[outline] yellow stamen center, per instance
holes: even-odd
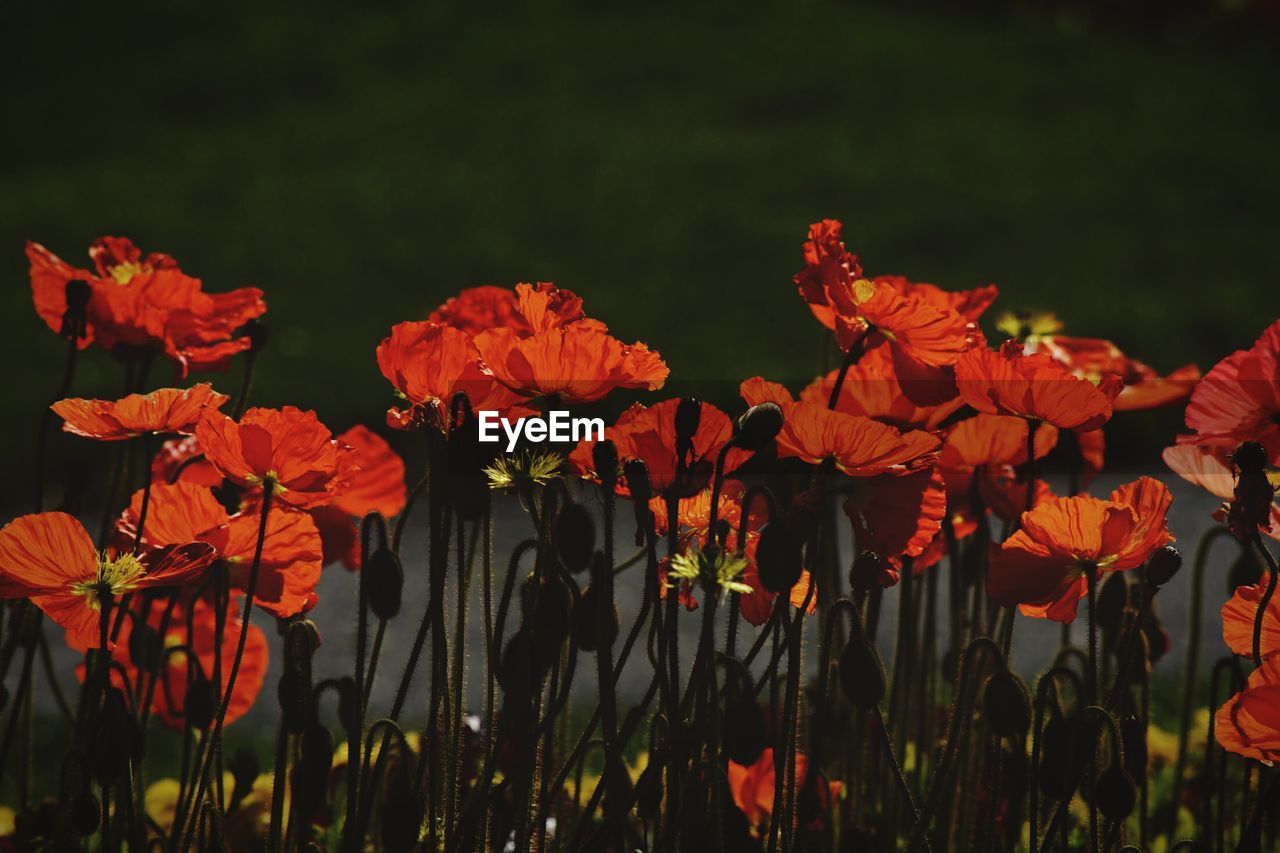
[[[72,583],[72,592],[87,597],[89,606],[96,610],[100,608],[100,600],[103,595],[120,595],[134,590],[146,573],[145,565],[133,554],[122,554],[113,559],[108,559],[105,553],[99,556],[97,572],[94,577]]]

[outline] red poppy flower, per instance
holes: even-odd
[[[590,402],[600,399],[616,388],[642,388],[655,391],[665,383],[669,370],[659,355],[640,342],[627,345],[609,335],[605,325],[595,320],[579,319],[569,323],[558,310],[554,291],[536,290],[528,285],[517,285],[518,312],[533,331],[529,335],[509,326],[490,329],[477,335],[475,343],[487,372],[509,389],[525,397],[556,396],[565,402]]]
[[[748,532],[744,553],[747,559],[747,565],[738,580],[751,587],[751,593],[742,592],[738,594],[740,613],[745,621],[757,627],[765,624],[773,614],[777,594],[764,588],[759,579],[759,571],[756,559],[756,551],[759,535],[754,532]],[[817,589],[810,594],[811,576],[809,570],[803,570],[797,582],[791,589],[788,596],[789,606],[796,608],[805,607],[807,601],[806,613],[811,615],[817,612]],[[730,539],[731,544],[737,542],[736,533]]]
[[[904,430],[912,429],[935,430],[965,404],[954,390],[954,382],[951,382],[950,398],[928,405],[920,405],[912,400],[939,398],[930,391],[907,393],[894,365],[894,361],[887,347],[878,347],[867,352],[848,370],[835,407],[836,411],[868,417]],[[839,370],[834,370],[816,379],[800,393],[801,401],[826,407],[829,403]],[[923,380],[915,378],[906,380],[908,384],[917,385]]]
[[[966,352],[956,364],[956,380],[961,395],[969,405],[981,412],[1036,419],[1062,428],[1083,431],[1096,429],[1111,417],[1114,400],[1123,386],[1119,377],[1112,374],[1104,375],[1097,384],[1075,376],[1045,353],[1025,355],[1021,343],[1010,339],[996,352],[981,346]]]
[[[512,419],[532,412],[520,406],[521,398],[500,384],[482,370],[479,353],[467,332],[432,322],[407,322],[397,324],[377,348],[377,361],[381,372],[409,404],[407,408],[391,408],[386,416],[388,425],[397,429],[408,429],[427,424],[443,429],[448,423],[453,397],[460,392],[467,393],[473,410],[495,410]]]
[[[80,341],[82,347],[95,340],[107,350],[119,344],[157,349],[175,363],[183,376],[190,370],[215,370],[224,368],[232,356],[250,347],[249,337],[232,337],[237,329],[266,311],[260,289],[249,287],[221,294],[205,294],[200,280],[184,274],[170,256],[155,253],[145,256],[126,238],[101,238],[90,248],[95,270],[75,269],[38,244],[27,243],[32,289],[37,312],[54,331],[60,331],[66,307],[65,294],[67,283],[75,278],[87,282],[91,295],[87,310],[87,336]]]
[[[310,506],[327,502],[331,497],[334,477],[338,473],[340,452],[339,445],[313,412],[286,405],[283,409],[250,408],[238,422],[215,411],[205,411],[194,432],[208,461],[229,480],[241,486],[260,487],[268,478],[273,482],[275,499],[296,506]]]
[[[1021,528],[999,547],[993,546],[986,588],[990,599],[1004,606],[1018,605],[1025,615],[1067,623],[1074,620],[1079,599],[1086,594],[1086,563],[1093,563],[1100,572],[1128,570],[1144,563],[1156,549],[1172,540],[1164,521],[1173,498],[1166,486],[1146,476],[1115,490],[1106,501],[1087,496],[1059,498],[1021,515]]]
[[[359,532],[353,519],[360,519],[371,512],[379,512],[385,519],[399,515],[406,502],[403,461],[380,436],[363,426],[358,425],[338,436],[338,442],[351,450],[342,457],[342,466],[331,505],[313,508],[310,512],[319,531],[323,545],[323,563],[327,565],[340,560],[348,569],[357,569],[360,563]]]
[[[1017,470],[1027,462],[1027,441],[1028,421],[1020,418],[981,413],[956,424],[949,432],[938,460],[938,469],[946,483],[948,505],[955,508],[968,507],[970,515],[974,514],[973,500],[976,496],[982,508],[990,509],[999,517],[1006,520],[1015,518],[1026,509],[1026,478]],[[1058,429],[1049,424],[1041,424],[1035,434],[1035,453],[1038,460],[1047,455],[1057,443]],[[1042,480],[1037,479],[1038,492],[1036,504],[1052,498],[1052,494]]]
[[[897,275],[882,275],[874,277],[874,281],[888,284],[901,294],[908,297],[918,297],[923,301],[942,309],[956,311],[971,321],[977,321],[999,296],[998,288],[992,284],[961,291],[948,291],[929,283],[911,281],[905,277]]]
[[[1185,400],[1201,377],[1199,369],[1193,364],[1183,366],[1162,377],[1151,367],[1126,355],[1112,342],[1101,339],[1067,337],[1059,335],[1032,336],[1025,341],[1027,353],[1044,352],[1068,368],[1075,375],[1096,383],[1110,373],[1122,378],[1124,387],[1113,403],[1115,411],[1127,411],[1153,408]]]
[[[1200,446],[1193,443],[1180,443],[1164,450],[1161,456],[1170,469],[1189,482],[1199,486],[1226,503],[1235,499],[1236,475],[1224,452],[1218,449]],[[1273,502],[1270,513],[1270,527],[1263,527],[1262,531],[1273,538],[1280,539],[1280,504]],[[1228,510],[1224,502],[1213,514],[1215,519],[1225,523],[1228,519]],[[1182,437],[1194,442],[1194,437]]]
[[[527,337],[534,332],[534,326],[520,311],[517,295],[517,290],[531,286],[523,283],[516,290],[495,286],[482,286],[463,290],[456,296],[450,298],[428,316],[429,321],[459,329],[473,336],[488,329],[501,327],[510,328]],[[546,295],[546,310],[557,317],[562,325],[583,318],[582,299],[571,291],[557,288],[549,282],[540,282],[531,288],[536,293]]]
[[[614,425],[605,429],[605,437],[615,444],[620,464],[638,458],[646,463],[651,487],[655,495],[663,495],[674,487],[678,498],[692,497],[705,488],[713,476],[715,460],[723,447],[733,436],[733,424],[727,415],[712,404],[701,402],[697,429],[692,437],[689,457],[683,461],[691,479],[677,484],[677,440],[675,420],[681,400],[672,399],[647,407],[637,402],[620,415]],[[598,478],[593,459],[594,440],[582,440],[571,453],[568,460],[570,468],[580,476]],[[726,456],[726,474],[731,473],[750,456],[749,452],[733,449]],[[618,494],[629,495],[624,478],[619,478]],[[666,515],[664,506],[656,515]]]
[[[260,506],[251,506],[231,516],[206,487],[182,481],[174,484],[153,484],[142,544],[151,548],[161,548],[180,541],[199,541],[209,544],[226,564],[232,585],[245,590],[255,551],[260,521]],[[308,609],[321,574],[323,549],[317,525],[309,514],[273,505],[267,524],[254,602],[277,617],[287,618]],[[131,543],[135,537],[144,492],[136,492],[116,527],[121,540]]]
[[[133,394],[116,401],[69,398],[53,403],[50,408],[64,420],[63,431],[81,436],[106,441],[122,440],[145,434],[191,434],[204,408],[218,409],[229,400],[228,396],[215,392],[208,383],[200,383],[188,389],[165,388],[145,394]]]
[[[1272,464],[1280,466],[1280,319],[1266,329],[1250,349],[1235,352],[1214,366],[1192,392],[1186,411],[1186,424],[1195,434],[1194,442],[1204,446],[1218,448],[1228,452],[1244,441],[1258,441],[1264,445]]]
[[[1245,690],[1231,697],[1215,714],[1215,736],[1222,748],[1235,754],[1260,761],[1270,767],[1280,756],[1280,657],[1273,656],[1249,675]]]
[[[1224,643],[1237,655],[1252,656],[1254,623],[1260,602],[1267,589],[1268,582],[1265,578],[1260,583],[1236,588],[1233,595],[1221,608]],[[1260,647],[1263,660],[1269,658],[1280,650],[1280,596],[1272,596],[1263,617]]]
[[[195,436],[191,435],[165,441],[152,459],[152,475],[154,483],[169,483],[181,481],[211,487],[220,486],[224,481],[222,476],[205,457]]]
[[[116,596],[146,588],[182,585],[204,570],[217,555],[212,547],[204,543],[188,542],[142,558],[131,553],[99,554],[84,527],[71,516],[60,512],[49,512],[17,517],[0,531],[0,598],[28,598],[66,631],[70,640],[87,649],[100,646],[100,595]]]
[[[903,557],[916,557],[924,553],[939,533],[947,510],[945,481],[935,469],[925,469],[906,476],[880,476],[858,481],[842,508],[853,525],[859,550],[870,550],[882,557],[880,576],[877,580],[883,588],[898,583]]]
[[[741,383],[741,394],[749,405],[773,401],[783,409],[784,425],[776,439],[779,458],[794,457],[815,465],[830,459],[841,472],[853,477],[870,477],[887,473],[904,475],[933,465],[941,444],[939,437],[920,431],[905,432],[866,417],[829,410],[823,405],[802,401],[797,402],[783,386],[755,377]]]
[[[728,780],[735,804],[744,815],[754,831],[761,831],[767,828],[771,817],[775,796],[775,760],[772,748],[765,748],[755,763],[749,767],[730,761],[728,767]],[[794,777],[799,785],[807,776],[807,755],[797,750],[794,756]],[[825,796],[820,796],[821,812],[825,812],[834,798],[840,795],[843,786],[838,782],[829,782]]]

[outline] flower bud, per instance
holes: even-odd
[[[183,704],[186,721],[194,728],[206,732],[215,720],[219,698],[212,682],[202,674],[198,672],[188,685]]]
[[[571,628],[572,606],[572,595],[565,583],[557,577],[552,576],[544,580],[538,593],[533,612],[532,634],[539,654],[544,662],[550,663],[558,658],[562,646],[568,638]]]
[[[867,711],[877,707],[882,700],[886,691],[886,680],[884,671],[875,649],[863,639],[856,637],[849,640],[840,656],[839,665],[840,685],[847,699],[860,710]]]
[[[128,640],[129,656],[134,665],[144,672],[157,673],[163,657],[163,644],[158,632],[155,628],[148,624],[133,624]]]
[[[882,558],[875,552],[864,550],[858,554],[850,570],[849,578],[852,590],[856,592],[866,592],[878,586],[883,566]]]
[[[255,318],[250,320],[243,326],[241,330],[250,340],[250,352],[256,352],[260,351],[265,347],[269,341],[269,331],[268,327],[262,320]]]
[[[1133,811],[1137,803],[1138,792],[1133,780],[1118,762],[1112,764],[1096,779],[1094,787],[1094,798],[1099,810],[1109,820],[1119,822],[1124,821]]]
[[[312,656],[315,646],[313,639],[315,633],[305,620],[289,624],[285,637],[284,671],[278,683],[278,696],[282,712],[282,720],[285,727],[294,734],[301,734],[312,717]]]
[[[533,642],[526,629],[522,628],[513,634],[502,653],[497,674],[498,683],[504,692],[517,699],[524,700],[531,698],[541,680],[542,672],[540,657],[537,653]]]
[[[388,776],[381,824],[382,848],[391,853],[399,853],[416,849],[426,812],[425,804],[415,780],[411,776],[403,761],[399,761]]]
[[[402,566],[396,554],[387,547],[379,547],[369,556],[361,569],[364,574],[365,592],[369,608],[374,615],[381,620],[389,620],[395,618],[401,609],[404,574]]]
[[[724,715],[723,742],[725,754],[732,762],[748,767],[753,766],[768,743],[768,727],[764,712],[759,703],[749,696],[745,696],[728,704],[725,709]]]
[[[647,465],[641,459],[629,459],[624,466],[624,474],[628,488],[637,507],[646,505],[652,497],[652,490]]]
[[[603,812],[607,820],[612,820],[625,818],[630,809],[633,797],[633,785],[626,767],[620,756],[610,760],[602,774],[601,783],[605,785],[602,806]]]
[[[137,721],[129,710],[124,695],[118,688],[110,687],[106,692],[97,722],[96,731],[90,747],[90,763],[97,778],[105,786],[112,784],[142,755],[142,734]]]
[[[1148,754],[1146,739],[1146,724],[1137,716],[1131,714],[1122,718],[1119,723],[1124,755],[1124,766],[1129,775],[1135,780],[1141,780],[1147,776]]]
[[[1031,708],[1026,688],[1018,677],[1006,669],[993,675],[987,683],[983,699],[983,711],[994,732],[1000,736],[1018,739],[1024,737],[1030,725],[1031,717]]]
[[[1111,572],[1104,581],[1098,593],[1095,611],[1095,623],[1102,631],[1115,634],[1122,627],[1124,612],[1128,602],[1128,587],[1126,579],[1121,572]]]
[[[702,405],[698,399],[691,397],[682,397],[677,406],[674,421],[678,465],[683,466],[692,450],[693,439],[699,427],[702,413]]]
[[[1171,545],[1166,545],[1153,553],[1149,560],[1145,572],[1145,579],[1147,584],[1152,587],[1161,587],[1168,583],[1176,574],[1182,566],[1182,556],[1179,550]]]
[[[260,772],[259,760],[254,752],[242,746],[229,758],[226,766],[233,776],[232,806],[231,810],[252,791],[253,786]]]
[[[73,831],[80,836],[88,836],[93,834],[98,830],[101,820],[101,805],[87,785],[72,798],[70,810],[70,818]]]
[[[637,813],[638,817],[643,821],[651,820],[657,813],[663,798],[663,789],[660,776],[661,767],[660,763],[650,763],[641,775],[635,786]]]
[[[64,337],[80,340],[87,335],[87,309],[91,296],[90,284],[81,279],[70,279],[65,286],[65,295],[66,307],[62,318],[61,333]]]
[[[756,551],[756,559],[760,582],[764,589],[779,594],[789,592],[801,577],[803,566],[803,556],[800,544],[782,523],[770,521],[760,527]]]
[[[1092,751],[1087,742],[1089,734],[1088,725],[1080,715],[1051,717],[1040,735],[1041,755],[1039,770],[1039,782],[1041,790],[1050,798],[1060,800],[1071,794],[1073,780],[1078,777]]]
[[[573,642],[579,650],[586,652],[594,652],[603,646],[610,648],[616,639],[620,624],[619,612],[615,604],[606,601],[597,584],[593,583],[581,593],[573,609],[573,626],[572,630]]]
[[[334,751],[332,735],[325,726],[313,721],[305,727],[299,739],[299,757],[292,770],[290,778],[293,808],[305,819],[305,825],[309,825],[311,818],[324,799]]]
[[[616,486],[619,472],[619,459],[616,446],[612,440],[606,439],[594,443],[592,450],[593,464],[594,470],[603,488],[611,492]]]
[[[1264,445],[1256,441],[1246,441],[1239,445],[1233,452],[1231,458],[1232,463],[1243,474],[1264,472],[1269,460]]]
[[[784,419],[782,411],[776,403],[766,402],[751,407],[736,421],[733,441],[736,447],[751,451],[761,450],[773,442],[783,425]]]
[[[580,504],[569,501],[560,511],[556,519],[554,536],[557,549],[561,562],[567,571],[576,574],[586,570],[594,553],[595,539],[594,523],[588,510]]]

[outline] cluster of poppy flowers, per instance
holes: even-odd
[[[536,514],[535,492],[559,480],[584,480],[635,504],[638,523],[671,544],[647,583],[691,612],[722,598],[751,626],[774,626],[784,612],[824,613],[844,594],[843,579],[817,556],[833,498],[850,526],[858,554],[847,580],[856,605],[909,574],[922,577],[962,549],[983,551],[985,594],[993,606],[1068,624],[1102,577],[1143,567],[1174,539],[1165,522],[1173,496],[1159,480],[1143,476],[1098,499],[1083,492],[1103,467],[1105,423],[1117,412],[1185,403],[1188,432],[1163,453],[1171,470],[1224,500],[1218,516],[1249,547],[1261,533],[1280,539],[1276,468],[1280,463],[1280,321],[1203,376],[1191,365],[1163,375],[1104,340],[1065,337],[1051,315],[1007,312],[994,325],[1007,339],[989,342],[978,323],[999,296],[994,285],[956,292],[890,275],[869,276],[844,242],[839,221],[812,224],[793,285],[842,353],[839,365],[796,392],[758,375],[739,385],[746,416],[736,419],[711,403],[680,398],[632,405],[595,441],[498,460],[468,439],[478,410],[518,419],[544,408],[593,403],[619,390],[658,391],[670,373],[658,352],[641,342],[625,343],[585,311],[582,297],[549,283],[466,289],[422,319],[397,324],[376,348],[376,365],[397,396],[384,421],[390,429],[426,434],[460,475],[516,487],[527,509]],[[404,463],[376,431],[360,425],[335,436],[310,410],[250,408],[202,383],[103,400],[63,399],[51,406],[65,432],[93,441],[141,443],[151,462],[99,544],[71,514],[41,509],[0,529],[0,597],[28,600],[65,631],[68,646],[110,654],[112,685],[129,690],[149,669],[130,632],[155,631],[186,654],[170,655],[149,707],[162,722],[182,729],[192,670],[227,694],[219,729],[251,708],[266,678],[268,651],[254,607],[287,624],[306,619],[326,564],[361,571],[360,519],[399,516],[408,506]],[[267,308],[256,287],[210,295],[167,254],[144,254],[127,239],[103,237],[90,247],[91,268],[75,268],[36,243],[27,246],[35,310],[77,350],[95,343],[117,355],[161,354],[178,373],[218,371],[256,346],[254,324]],[[1260,665],[1216,715],[1216,738],[1229,751],[1270,764],[1280,752],[1280,598],[1270,594],[1275,575],[1238,589],[1222,611],[1227,647]],[[777,827],[778,771],[792,788],[808,785],[818,769],[803,750],[774,741],[726,762],[727,784],[752,836],[796,842],[795,829]],[[1068,494],[1056,494],[1038,470],[1059,444],[1072,462]],[[243,607],[216,590],[213,568],[230,589],[246,595]],[[818,797],[825,811],[843,792],[834,782]]]

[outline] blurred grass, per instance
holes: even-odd
[[[31,312],[21,241],[32,238],[79,262],[90,239],[104,233],[132,235],[143,248],[168,251],[215,291],[253,282],[266,289],[274,343],[263,361],[254,399],[316,407],[333,426],[379,421],[390,395],[373,362],[373,348],[394,322],[416,318],[465,285],[547,279],[577,290],[621,338],[644,338],[667,357],[675,378],[727,397],[745,375],[805,379],[814,372],[821,339],[790,283],[807,222],[839,216],[869,272],[896,272],[956,288],[996,281],[1005,307],[1034,304],[1059,310],[1074,334],[1109,336],[1162,370],[1193,360],[1204,366],[1251,340],[1276,313],[1275,278],[1280,266],[1280,122],[1276,113],[1277,62],[1260,47],[1221,51],[1059,31],[1051,22],[809,2],[778,12],[739,3],[700,9],[656,2],[606,10],[575,4],[433,10],[401,4],[220,5],[148,2],[120,10],[87,4],[29,4],[4,9],[3,94],[9,120],[0,145],[0,263],[7,392],[0,401],[0,440],[25,449],[62,365],[62,348]],[[1112,434],[1121,455],[1149,454],[1179,428],[1180,412],[1126,417]],[[88,359],[76,392],[115,394],[120,373],[103,353]]]

